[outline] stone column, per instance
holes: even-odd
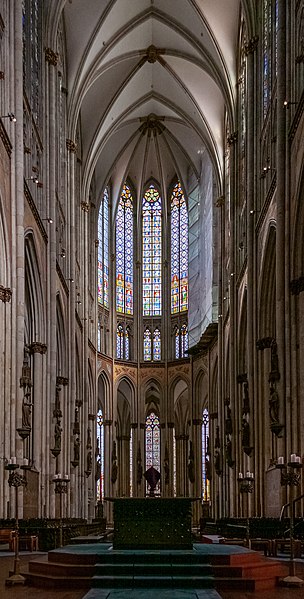
[[[44,486],[42,483],[42,463],[43,455],[47,446],[46,430],[43,426],[43,410],[42,399],[45,395],[44,381],[45,371],[45,361],[44,356],[47,350],[47,346],[41,342],[35,341],[29,347],[30,352],[33,356],[32,365],[32,370],[33,374],[32,378],[33,388],[32,396],[33,408],[33,429],[32,433],[33,439],[33,467],[40,472],[39,496],[37,498],[38,518],[44,517],[44,507],[45,501],[44,492]]]
[[[44,425],[47,431],[47,437],[53,441],[53,411],[55,404],[56,376],[56,350],[57,346],[56,339],[56,292],[57,288],[56,261],[56,153],[56,82],[58,55],[50,48],[45,48],[46,70],[46,92],[48,112],[48,129],[47,152],[45,158],[47,162],[49,216],[53,221],[53,226],[49,228],[49,241],[48,245],[49,251],[48,259],[49,275],[48,281],[49,285],[48,289],[47,310],[48,334],[48,375],[47,406]],[[44,465],[43,470],[45,479],[46,501],[46,515],[49,517],[55,517],[55,499],[54,484],[49,482],[55,472],[55,463],[50,457],[50,447],[48,447],[44,457]]]
[[[257,395],[257,386],[254,382],[257,380],[256,361],[256,340],[255,336],[256,326],[256,287],[255,242],[255,159],[256,153],[255,140],[256,138],[255,133],[256,127],[255,123],[256,89],[255,74],[256,70],[255,53],[258,41],[258,37],[255,36],[243,47],[247,57],[247,97],[248,101],[247,108],[247,215],[247,349],[247,372],[248,390],[250,401],[250,426],[251,438],[256,440],[261,437],[263,429],[263,419],[259,419],[259,422],[255,422],[253,415],[258,407],[252,403]],[[259,458],[260,444],[254,441],[255,457],[255,463],[259,466]],[[256,473],[253,465],[252,467],[256,479],[263,487],[263,475],[262,471]],[[258,496],[258,488],[256,487],[257,494]],[[253,424],[256,423],[255,430]]]

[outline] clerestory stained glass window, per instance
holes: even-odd
[[[101,501],[104,496],[104,428],[103,415],[100,409],[97,414],[97,418],[96,435],[97,436],[96,443],[96,471],[95,475],[96,485],[96,495],[98,500]]]
[[[105,188],[103,196],[100,206],[98,218],[98,243],[99,241],[98,250],[98,302],[102,305],[107,308],[109,307],[109,193],[107,188]]]
[[[153,359],[154,361],[158,361],[161,360],[161,334],[159,329],[157,327],[154,331],[153,338]]]
[[[174,187],[171,198],[171,313],[174,314],[188,310],[188,212],[185,197],[183,191],[179,182]]]
[[[130,357],[130,340],[129,327],[124,325],[120,323],[117,327],[116,336],[116,355],[117,359],[123,359],[128,360]]]
[[[144,361],[151,361],[152,359],[152,340],[151,331],[147,327],[144,332]]]
[[[210,470],[209,439],[209,414],[207,409],[205,408],[202,415],[202,499],[206,502],[210,500]]]
[[[145,430],[145,460],[146,470],[152,466],[160,472],[160,425],[159,418],[153,411],[146,417]],[[156,491],[160,489],[160,483],[157,484]]]
[[[162,224],[162,204],[160,194],[152,183],[146,191],[142,200],[142,235],[143,239],[142,243],[143,257],[143,316],[157,316],[161,315],[161,268],[162,251],[161,246]]]
[[[184,324],[179,328],[177,327],[175,331],[175,357],[176,359],[183,358],[187,356],[188,346],[188,328],[186,324]]]
[[[130,187],[126,184],[124,184],[119,203],[116,220],[116,308],[117,312],[130,315],[133,315],[133,200]]]

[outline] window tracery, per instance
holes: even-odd
[[[117,312],[130,315],[133,315],[133,200],[130,185],[124,184],[119,203],[116,220],[116,308]]]

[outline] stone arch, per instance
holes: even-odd
[[[34,235],[30,231],[25,237],[25,342],[27,345],[36,341],[42,342],[46,337],[44,305],[41,282],[41,268],[38,262],[38,255]]]

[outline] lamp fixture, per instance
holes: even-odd
[[[39,181],[37,177],[35,176],[31,176],[30,178],[26,178],[25,181],[31,181],[38,185],[39,183]]]
[[[66,281],[71,281],[69,282],[74,283],[74,278],[67,278]]]
[[[65,258],[66,257],[66,253],[64,248],[61,249],[60,257]]]
[[[0,117],[1,119],[8,118],[12,122],[16,122],[17,120],[14,114],[13,113],[9,113],[5,115],[1,115]]]
[[[50,224],[54,223],[53,222],[53,219],[51,218],[43,218],[40,220],[48,222]]]
[[[287,109],[290,109],[288,108],[292,105],[296,105],[299,103],[297,102],[293,102],[286,100],[285,100],[283,104],[283,107]]]

